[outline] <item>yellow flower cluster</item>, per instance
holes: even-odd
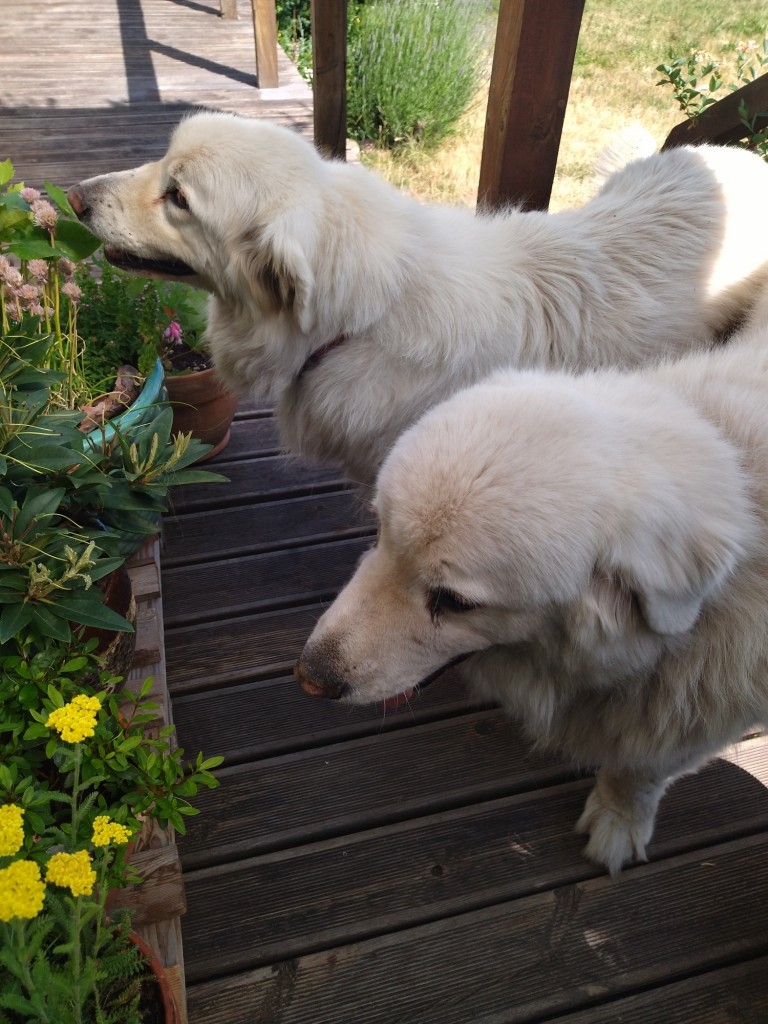
[[[122,844],[127,843],[131,836],[131,830],[125,826],[113,821],[108,816],[102,815],[95,818],[93,824],[93,833],[92,840],[95,846],[106,846],[113,842],[116,844]]]
[[[46,871],[46,881],[64,887],[68,887],[74,896],[90,895],[96,882],[96,873],[91,867],[92,861],[87,851],[79,851],[73,854],[63,853],[54,854],[49,860]]]
[[[0,921],[9,921],[13,918],[33,918],[42,910],[45,887],[40,875],[39,867],[34,862],[19,860],[0,871]]]
[[[23,826],[23,809],[13,804],[0,805],[0,856],[6,856],[14,854],[21,848],[24,839]]]
[[[96,714],[100,709],[101,705],[98,698],[80,694],[76,696],[66,705],[51,712],[45,724],[50,728],[55,728],[65,742],[77,743],[94,735],[96,724]]]

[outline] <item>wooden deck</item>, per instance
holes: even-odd
[[[543,1024],[765,1024],[768,1013],[768,741],[757,737],[671,790],[662,807],[649,864],[630,867],[615,884],[583,861],[572,827],[591,783],[561,761],[531,753],[515,727],[494,708],[472,704],[458,676],[449,675],[397,713],[339,707],[304,696],[291,677],[291,667],[320,611],[345,581],[374,528],[338,471],[282,456],[269,410],[247,405],[237,417],[230,446],[210,465],[228,474],[230,484],[190,488],[178,496],[164,526],[162,577],[167,675],[180,741],[187,751],[226,756],[219,790],[204,794],[181,849],[187,904],[183,933],[190,1024]],[[214,0],[55,0],[40,5],[5,0],[0,15],[0,136],[5,151],[30,185],[48,179],[65,186],[89,174],[135,164],[159,155],[179,114],[199,104],[278,118],[309,131],[310,95],[281,57],[284,86],[269,96],[253,87],[253,46],[248,7],[240,0],[242,21],[222,22]]]
[[[629,868],[615,884],[581,859],[582,839],[571,832],[591,782],[557,760],[535,754],[496,709],[472,705],[455,675],[426,690],[409,711],[352,710],[304,696],[290,670],[313,623],[370,541],[371,525],[338,473],[282,456],[266,409],[239,413],[230,446],[211,465],[231,477],[228,485],[189,488],[165,522],[163,581],[167,666],[174,716],[183,747],[227,756],[219,790],[206,795],[181,849],[188,909],[182,924],[191,1024],[464,1024],[536,1021],[715,1024],[768,1020],[768,742],[758,737],[674,788],[663,804],[649,864]]]
[[[38,188],[46,179],[65,188],[86,177],[160,158],[165,151],[171,129],[184,115],[200,107],[230,111],[250,116],[274,117],[312,135],[312,92],[282,51],[278,53],[279,88],[256,89],[254,33],[249,0],[238,0],[239,20],[220,19],[218,0],[49,0],[35,5],[23,0],[2,0],[0,7],[0,159],[12,158],[18,179]]]

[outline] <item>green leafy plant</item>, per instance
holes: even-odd
[[[80,413],[57,407],[50,393],[61,373],[44,366],[52,337],[26,339],[17,335],[6,339],[0,365],[0,650],[22,630],[31,629],[42,647],[51,639],[69,641],[73,624],[109,629],[131,629],[127,623],[103,604],[103,594],[94,584],[123,563],[124,557],[156,531],[170,487],[187,483],[217,481],[225,478],[191,466],[209,447],[183,434],[172,437],[172,410],[164,405],[150,411],[150,419],[107,432],[104,428],[84,435],[78,427]]]
[[[182,833],[198,788],[217,785],[211,771],[222,759],[187,758],[158,718],[148,679],[136,695],[104,669],[93,639],[85,640],[84,629],[131,630],[129,623],[105,606],[99,584],[156,528],[172,485],[225,479],[191,467],[210,447],[184,434],[172,435],[172,411],[162,399],[90,430],[80,407],[88,388],[81,316],[100,296],[103,329],[109,306],[129,333],[139,320],[141,330],[131,338],[134,353],[151,345],[155,364],[163,332],[188,299],[171,286],[134,293],[122,279],[110,292],[111,280],[93,261],[77,270],[74,261],[90,255],[98,244],[73,218],[62,190],[45,185],[54,205],[32,190],[10,184],[0,196],[0,637],[0,933],[0,1024],[44,1021],[59,1024],[140,1024],[139,996],[147,966],[130,939],[128,918],[108,913],[108,892],[136,880],[123,852],[128,839],[137,840],[149,821]],[[8,161],[0,165],[0,187],[7,184],[14,170]]]
[[[156,730],[156,705],[150,700],[151,678],[136,695],[100,669],[89,643],[74,650],[63,642],[38,652],[30,635],[19,639],[20,653],[0,662],[0,702],[5,710],[0,732],[0,927],[5,939],[0,955],[0,1021],[99,1022],[138,1022],[137,1002],[145,965],[131,942],[126,916],[108,914],[109,891],[136,880],[125,855],[126,843],[139,836],[148,819],[184,832],[184,817],[197,812],[188,801],[200,788],[218,785],[211,771],[221,758],[185,760],[183,751],[173,746],[171,728]]]
[[[311,83],[313,66],[312,60],[311,25],[310,0],[276,0],[276,13],[278,41],[304,78]]]
[[[696,52],[680,57],[670,56],[670,61],[655,68],[663,75],[656,85],[671,87],[675,98],[682,112],[695,123],[702,114],[720,98],[718,94],[725,90],[733,91],[750,82],[768,69],[768,37],[759,45],[753,40],[737,45],[735,62],[718,61],[713,55]],[[745,130],[742,144],[768,159],[768,111],[750,112],[743,100],[738,107],[739,118]]]
[[[350,134],[360,141],[370,140],[382,146],[393,147],[416,143],[434,146],[452,132],[477,92],[481,80],[484,43],[482,27],[485,5],[471,0],[444,0],[426,3],[415,0],[375,0],[357,6],[351,19],[348,52],[348,122]]]
[[[145,376],[149,374],[159,356],[167,373],[178,372],[172,357],[183,332],[184,351],[193,350],[197,355],[196,363],[210,366],[210,361],[204,351],[205,309],[208,294],[185,283],[143,279],[115,269],[97,256],[91,268],[84,268],[76,275],[82,294],[79,310],[78,328],[84,344],[83,366],[86,378],[97,390],[111,384],[116,366],[133,365]]]
[[[61,371],[59,401],[68,408],[75,408],[82,392],[82,350],[77,331],[77,311],[81,291],[74,280],[76,262],[87,258],[100,246],[100,241],[78,221],[63,191],[47,181],[44,186],[50,199],[44,198],[37,190],[23,187],[23,183],[9,184],[15,172],[11,160],[0,162],[0,211],[0,317],[4,336],[15,326],[23,333],[35,337],[52,337],[53,341],[48,353],[48,367]]]

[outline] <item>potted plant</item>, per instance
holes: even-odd
[[[0,436],[0,648],[22,630],[32,629],[42,647],[47,639],[71,640],[71,624],[110,630],[130,629],[125,620],[104,606],[102,593],[92,585],[117,569],[145,537],[155,532],[171,485],[224,478],[188,467],[205,448],[184,434],[171,440],[172,412],[167,408],[156,407],[150,422],[130,425],[107,440],[99,430],[84,437],[78,428],[79,412],[57,408],[51,396],[62,374],[44,367],[51,338],[26,338],[6,335],[0,361],[0,415],[4,428]]]
[[[131,937],[129,914],[108,911],[109,892],[135,881],[125,855],[126,845],[149,818],[184,832],[184,816],[196,813],[189,801],[201,786],[216,786],[211,770],[221,762],[221,758],[185,760],[182,750],[172,747],[168,729],[153,735],[154,705],[148,701],[149,679],[137,696],[122,687],[120,679],[100,671],[89,644],[53,642],[40,652],[31,633],[17,637],[16,653],[0,658],[0,700],[4,709],[4,728],[0,735],[0,931],[4,939],[0,953],[0,1019],[15,1024],[30,1020],[64,1024],[172,1022],[173,1016],[149,1016],[141,1001],[150,979],[148,958]]]
[[[85,367],[92,379],[106,376],[111,367],[132,362],[146,378],[151,374],[159,358],[164,374],[164,383],[173,411],[173,434],[186,433],[213,447],[199,461],[213,457],[227,445],[238,398],[219,383],[204,340],[207,293],[186,283],[142,278],[117,270],[98,256],[93,259],[99,274],[78,277],[82,293],[79,315],[79,329],[86,342]]]
[[[225,448],[231,437],[231,424],[238,405],[238,397],[224,387],[219,381],[204,342],[206,293],[179,282],[175,283],[167,282],[167,303],[162,307],[169,321],[162,331],[159,354],[166,371],[165,384],[174,413],[174,432],[191,432],[192,436],[212,446],[211,451],[202,456],[202,461],[212,458]]]

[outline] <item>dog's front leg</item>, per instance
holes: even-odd
[[[603,768],[598,771],[595,785],[588,798],[583,812],[576,825],[577,832],[589,834],[589,840],[584,852],[586,857],[596,863],[606,867],[612,876],[616,876],[624,864],[631,859],[646,860],[646,847],[652,836],[658,804],[667,787],[677,775],[628,770],[610,770]]]

